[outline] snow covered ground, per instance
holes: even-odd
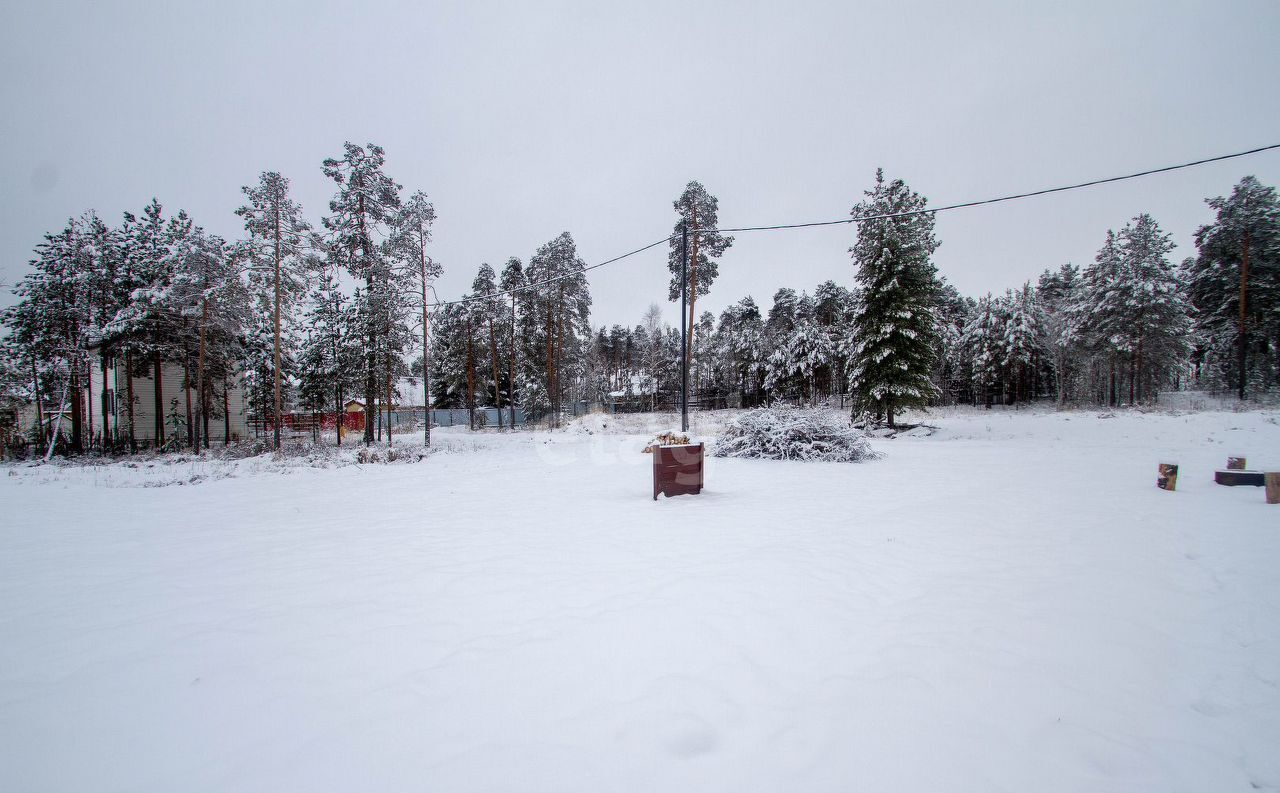
[[[672,419],[593,417],[557,435],[438,433],[444,451],[416,464],[268,470],[244,463],[194,482],[183,470],[13,466],[0,472],[0,791],[1236,791],[1280,790],[1280,510],[1265,504],[1261,489],[1215,487],[1211,472],[1233,454],[1248,455],[1252,467],[1280,469],[1280,421],[1276,413],[1122,414],[955,411],[929,417],[937,433],[874,441],[884,458],[860,465],[709,459],[704,494],[653,502],[643,439]],[[1157,462],[1180,463],[1178,493],[1154,488]],[[695,431],[713,436],[720,417],[701,417]]]

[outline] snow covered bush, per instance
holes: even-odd
[[[848,417],[819,409],[802,409],[778,405],[746,411],[728,424],[715,445],[714,454],[719,457],[790,460],[809,460],[843,462],[859,462],[880,456],[871,449],[865,433],[853,427]]]

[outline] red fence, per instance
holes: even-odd
[[[281,429],[296,432],[310,432],[317,429],[321,431],[334,431],[340,414],[345,432],[359,432],[364,430],[364,413],[346,413],[338,414],[331,412],[327,413],[289,413],[281,416]],[[267,418],[266,420],[251,420],[251,425],[256,432],[269,433],[274,430],[274,422]]]

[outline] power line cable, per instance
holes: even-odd
[[[497,291],[478,296],[450,301],[443,301],[430,304],[432,308],[445,306],[463,304],[497,297],[528,290],[551,283],[574,277],[582,273],[605,266],[638,254],[669,241],[672,236],[668,236],[650,243],[642,247],[610,259],[583,268],[564,275],[552,277],[512,289]]]
[[[1128,174],[993,198],[969,201],[937,207],[893,213],[853,216],[836,220],[733,228],[697,229],[694,233],[724,232],[731,233],[784,230],[849,224],[864,221],[936,213],[1018,200],[1139,178],[1252,155],[1280,148],[1279,143],[1238,152]],[[469,303],[520,292],[572,277],[634,256],[675,238],[675,233],[629,252],[570,273],[545,279],[515,288],[462,299],[432,303],[432,308]]]
[[[1279,148],[1280,144],[1274,144],[1245,151],[1208,158],[1186,163],[1147,170],[1129,174],[994,198],[970,201],[938,207],[869,216],[856,216],[837,220],[736,228],[712,229],[702,229],[698,231],[739,232],[765,231],[848,224],[866,220],[881,219],[935,213],[1017,200],[1133,179],[1251,155]]]

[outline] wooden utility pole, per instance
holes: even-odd
[[[688,293],[688,236],[687,223],[682,220],[681,227],[681,375],[681,432],[687,432],[688,428],[688,330],[687,326],[688,316],[685,310]]]

